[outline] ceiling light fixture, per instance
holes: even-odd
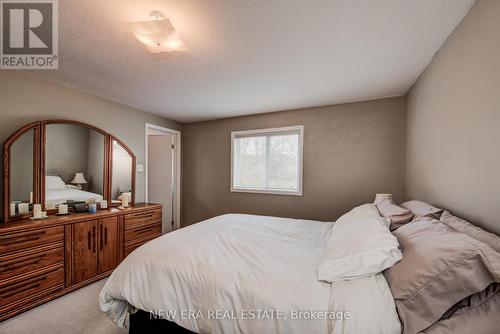
[[[169,19],[165,18],[161,12],[154,11],[150,13],[149,21],[134,22],[130,24],[131,30],[139,41],[144,44],[148,51],[155,54],[165,52],[187,52],[188,50],[181,38],[171,23]]]

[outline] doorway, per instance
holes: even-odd
[[[145,192],[146,202],[157,203],[162,204],[163,208],[162,234],[167,233],[180,228],[180,136],[180,132],[172,129],[165,128],[151,124],[146,124],[146,135],[145,142],[146,146],[145,155]]]

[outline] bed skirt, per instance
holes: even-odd
[[[164,319],[156,318],[151,318],[149,312],[140,310],[134,314],[130,314],[130,321],[129,334],[156,334],[160,333],[171,334],[195,334],[195,333],[178,325],[175,323]]]

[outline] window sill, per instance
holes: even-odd
[[[249,193],[266,194],[282,195],[293,196],[302,196],[302,190],[295,191],[291,191],[274,189],[269,189],[247,188],[231,188],[230,191],[233,192]]]

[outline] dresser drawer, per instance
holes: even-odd
[[[161,234],[162,233],[157,233],[159,234],[151,235],[148,237],[137,240],[130,241],[125,244],[124,253],[124,257],[126,257],[133,251],[147,242],[156,238],[160,236]]]
[[[137,244],[133,244],[126,246],[125,245],[124,253],[124,257],[126,257],[133,251],[137,248],[143,244],[141,243]]]
[[[0,254],[4,254],[10,252],[22,250],[54,242],[64,242],[64,227],[62,226],[38,230],[27,230],[22,232],[0,235]]]
[[[57,287],[64,288],[64,268],[62,267],[56,268],[32,275],[25,275],[15,279],[6,281],[0,281],[0,307],[20,300],[48,290],[52,291]]]
[[[64,248],[62,243],[59,244],[48,246],[38,248],[34,250],[5,255],[0,256],[0,281],[18,275],[37,270],[45,268],[45,267],[57,264],[64,265]]]
[[[154,210],[129,214],[125,215],[125,228],[126,230],[148,225],[152,222],[161,222],[162,216],[162,210],[160,209],[158,210]]]
[[[127,242],[138,239],[151,239],[161,235],[161,221],[157,222],[151,222],[147,225],[142,225],[129,229],[125,229],[125,242]]]

